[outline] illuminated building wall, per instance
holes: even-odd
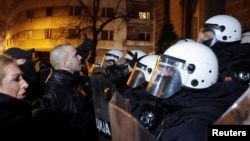
[[[84,30],[83,32],[79,32],[79,27],[83,29],[91,24],[88,19],[85,19],[83,15],[85,14],[81,7],[80,3],[76,0],[1,0],[5,2],[4,10],[3,15],[5,15],[6,27],[4,32],[4,42],[3,42],[5,49],[12,47],[19,47],[25,49],[35,48],[36,51],[48,51],[57,44],[68,42],[76,46],[83,42],[84,35],[87,34],[89,38],[92,38],[91,30]],[[147,52],[151,51],[153,47],[154,36],[153,33],[153,14],[149,13],[152,11],[145,9],[134,11],[136,16],[125,22],[120,19],[115,20],[106,25],[105,27],[98,36],[97,50],[107,50],[115,48],[124,50],[137,49],[141,49]],[[102,0],[100,4],[99,14],[100,22],[108,16],[110,9],[114,10],[118,0]],[[125,7],[131,1],[122,0],[118,13],[127,12],[124,10],[130,10]],[[152,0],[141,0],[137,5],[143,4],[144,6],[149,1],[151,2],[150,7],[152,9]],[[93,0],[83,0],[86,5],[92,4]],[[79,24],[80,20],[82,24]]]

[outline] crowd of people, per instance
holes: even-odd
[[[99,132],[96,126],[95,108],[92,90],[96,88],[91,81],[92,75],[101,74],[104,79],[110,81],[116,88],[118,93],[129,101],[130,113],[141,124],[159,141],[208,141],[208,126],[213,124],[249,87],[250,79],[250,55],[249,31],[242,31],[241,25],[237,19],[232,16],[226,15],[217,15],[206,20],[197,40],[189,39],[181,39],[171,46],[162,54],[148,54],[139,49],[126,51],[115,49],[110,50],[104,54],[104,60],[97,70],[101,68],[101,72],[93,70],[90,75],[84,66],[89,51],[95,44],[85,37],[85,43],[76,48],[70,43],[58,44],[50,52],[50,64],[46,71],[36,70],[32,55],[35,49],[25,50],[16,47],[8,49],[4,53],[0,55],[0,129],[1,135],[12,138],[11,133],[15,130],[20,139],[49,140],[59,139],[76,141],[80,140],[95,141],[104,141],[104,139],[100,139]],[[111,125],[113,121],[109,121]]]

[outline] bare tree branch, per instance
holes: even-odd
[[[89,10],[87,6],[88,5],[86,5],[81,1],[83,0],[78,0],[78,1],[86,12],[89,17],[91,17],[91,19],[94,19],[94,15],[92,15],[92,14]],[[94,1],[95,1],[96,0],[94,0]]]
[[[75,28],[78,33],[77,32],[77,36],[81,35],[81,32],[85,31],[83,30],[91,29],[92,34],[93,38],[93,40],[97,45],[98,39],[99,38],[97,38],[100,33],[105,27],[106,26],[113,21],[117,20],[118,19],[122,19],[120,23],[124,23],[125,20],[126,22],[128,18],[126,9],[122,9],[121,6],[122,0],[118,0],[117,3],[114,8],[113,15],[109,15],[109,17],[99,17],[100,4],[101,0],[92,0],[92,5],[90,5],[82,0],[77,0],[80,4],[84,13],[79,21],[77,25],[75,25]],[[84,27],[83,24],[86,24]],[[118,28],[119,28],[121,24],[120,24]],[[95,50],[94,53],[92,54],[95,54]],[[92,63],[94,62],[92,61],[91,61]],[[106,0],[102,0],[104,1]]]

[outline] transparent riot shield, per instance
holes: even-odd
[[[112,83],[108,80],[104,78],[103,79],[103,74],[93,74],[91,77],[91,84],[93,99],[95,113],[96,123],[96,128],[98,129],[99,133],[99,141],[110,141],[111,139],[111,131],[109,113],[109,109],[108,104],[112,96],[117,90],[114,84]]]
[[[214,124],[217,125],[249,125],[250,123],[250,88],[248,88],[242,96],[226,111]]]
[[[119,92],[117,92],[113,94],[112,98],[109,103],[109,112],[110,116],[112,137],[112,141],[157,141],[157,140],[146,128],[141,125],[141,123],[129,113],[129,101],[118,93]]]

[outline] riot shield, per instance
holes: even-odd
[[[250,123],[250,88],[248,88],[242,96],[236,101],[235,102],[219,119],[213,124],[217,125],[249,125]]]
[[[109,109],[108,104],[114,92],[115,93],[117,91],[115,85],[108,80],[104,78],[103,79],[103,74],[93,74],[91,77],[91,85],[93,98],[94,110],[95,110],[96,126],[99,132],[99,141],[110,141],[111,139],[111,130],[110,126]]]
[[[112,140],[115,141],[157,141],[157,139],[135,118],[129,113],[129,101],[118,93],[119,92],[117,92],[113,94],[112,98],[109,103],[109,111],[111,124]]]

